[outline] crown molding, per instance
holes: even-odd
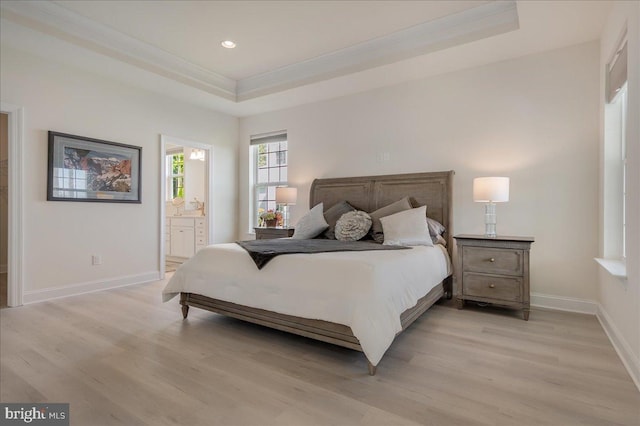
[[[90,19],[50,1],[1,2],[2,17],[36,30],[62,39],[116,59],[192,86],[221,97],[236,101],[236,81],[189,62],[179,57]]]
[[[519,23],[516,3],[512,1],[505,2],[493,2],[430,21],[384,36],[314,58],[258,75],[239,80],[237,87],[237,101],[242,101],[359,71],[395,62],[518,29]]]
[[[516,1],[492,2],[427,22],[384,36],[314,58],[236,81],[216,73],[81,15],[51,1],[0,2],[3,18],[109,57],[237,103],[403,60],[515,30],[520,28]]]

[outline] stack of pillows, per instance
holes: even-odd
[[[363,239],[370,239],[385,245],[396,245],[409,246],[422,245],[431,246],[435,243],[446,245],[442,235],[445,231],[444,225],[426,216],[426,206],[413,207],[409,197],[404,198],[370,213],[358,210],[345,201],[339,202],[323,213],[323,203],[318,204],[302,217],[295,228],[293,239],[305,239],[318,238],[335,239],[345,241],[355,241]]]

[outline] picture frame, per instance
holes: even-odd
[[[141,203],[141,160],[142,148],[135,146],[74,135],[48,131],[48,166],[47,201],[105,202],[122,203]]]

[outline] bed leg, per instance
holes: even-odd
[[[377,367],[371,364],[371,362],[367,361],[368,363],[368,371],[370,376],[374,376],[376,373]]]
[[[183,319],[186,319],[188,315],[189,307],[190,306],[185,304],[181,306],[183,317]]]
[[[443,281],[444,294],[447,299],[451,301],[453,294],[453,278],[454,277],[450,276]]]

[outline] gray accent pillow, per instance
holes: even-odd
[[[427,217],[427,222],[429,229],[431,235],[433,236],[442,235],[446,230],[444,226],[439,222],[431,218]]]
[[[355,211],[357,210],[346,201],[342,201],[337,203],[328,209],[324,213],[324,217],[329,227],[324,233],[324,237],[330,239],[336,239],[335,233],[335,229],[337,221],[345,214],[349,212]]]
[[[384,235],[382,225],[380,221],[380,218],[404,211],[412,209],[412,206],[409,200],[409,196],[404,198],[370,213],[370,216],[372,220],[371,235],[374,240],[379,243],[384,243]]]
[[[358,241],[366,235],[371,227],[372,221],[370,215],[363,211],[353,211],[343,214],[335,225],[335,235],[337,240],[344,241]]]
[[[329,226],[325,220],[323,214],[323,203],[319,203],[300,219],[295,227],[294,233],[292,237],[294,239],[312,239],[325,230]]]
[[[431,236],[434,246],[436,244],[439,244],[445,247],[447,246],[447,243],[445,239],[440,235],[439,235],[436,237]]]
[[[444,226],[439,222],[431,218],[427,217],[427,223],[431,237],[434,238],[442,235],[446,230]]]

